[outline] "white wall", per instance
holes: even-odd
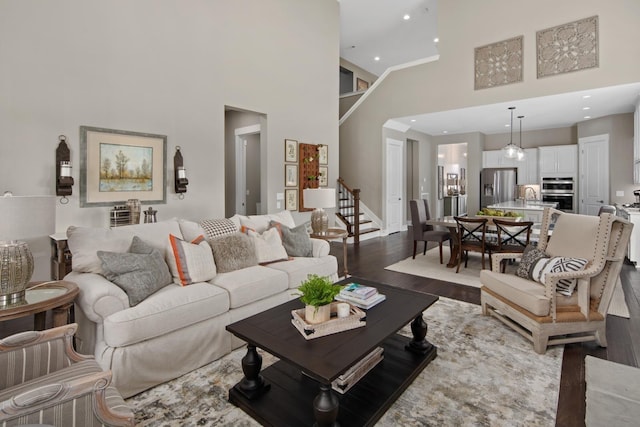
[[[268,200],[261,201],[270,213],[276,210],[276,193],[284,190],[284,138],[329,145],[329,181],[334,182],[338,175],[337,119],[338,114],[339,12],[337,1],[261,0],[194,0],[187,2],[176,0],[55,0],[0,0],[0,191],[11,190],[17,195],[54,194],[54,163],[58,134],[67,135],[71,151],[75,184],[69,205],[58,205],[56,229],[63,232],[70,225],[107,226],[109,208],[79,208],[80,154],[79,127],[83,125],[168,135],[167,203],[155,206],[160,220],[176,216],[196,219],[225,216],[224,106],[261,112],[268,117],[266,157]],[[181,146],[189,181],[188,192],[182,201],[173,192],[171,161],[177,145]]]

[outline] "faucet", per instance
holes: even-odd
[[[527,199],[527,190],[530,190],[533,194],[533,199],[536,200],[537,200],[537,194],[534,188],[533,187],[527,186],[526,188],[525,186],[524,197],[525,201],[531,199]]]

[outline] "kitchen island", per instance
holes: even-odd
[[[525,221],[531,221],[535,223],[540,223],[542,220],[542,215],[545,207],[550,207],[555,208],[558,204],[555,202],[544,202],[537,200],[513,200],[515,201],[510,201],[498,203],[487,206],[486,208],[498,210],[505,212],[509,211],[519,213]]]

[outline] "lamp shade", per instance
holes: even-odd
[[[335,188],[317,188],[315,189],[304,189],[303,192],[304,206],[308,208],[316,208],[320,209],[327,208],[331,208],[335,207]]]

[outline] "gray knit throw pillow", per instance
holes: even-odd
[[[258,261],[254,243],[248,235],[239,232],[215,238],[208,241],[212,249],[217,270],[218,273],[222,273],[229,272],[252,266],[258,265]]]

